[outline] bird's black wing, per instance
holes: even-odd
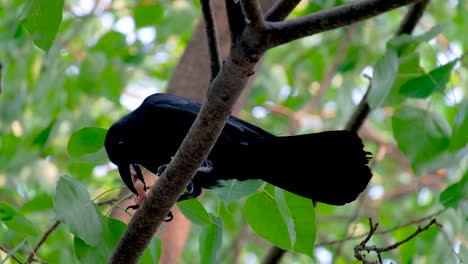
[[[177,118],[179,116],[184,119],[190,119],[195,120],[201,108],[201,104],[192,100],[168,94],[153,94],[145,99],[141,107],[143,109],[149,109],[158,110],[158,112],[165,112],[170,111],[173,118]],[[258,127],[233,116],[230,116],[227,121],[222,133],[221,137],[228,137],[233,139],[242,140],[254,137],[273,137],[272,134]]]

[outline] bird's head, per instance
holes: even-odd
[[[131,116],[126,116],[111,126],[106,134],[105,143],[105,148],[111,162],[117,165],[121,178],[125,184],[134,194],[138,195],[138,193],[134,186],[134,180],[130,168],[131,165],[136,173],[136,177],[144,183],[145,183],[144,179],[138,164],[138,147],[134,144],[132,134],[132,129],[135,129],[132,123]]]

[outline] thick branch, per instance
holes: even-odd
[[[300,2],[302,0],[278,0],[275,4],[265,15],[265,20],[270,22],[281,21],[285,19]]]
[[[202,8],[204,18],[207,37],[208,49],[210,57],[210,65],[211,81],[213,81],[220,69],[220,57],[218,49],[218,43],[217,38],[216,27],[213,16],[211,10],[210,4],[210,0],[200,0]]]
[[[269,38],[266,44],[267,48],[271,48],[277,46],[308,36],[338,28],[376,16],[396,8],[420,1],[418,0],[361,0],[312,14],[301,17],[280,22],[266,22],[266,26],[269,33]]]
[[[234,104],[248,80],[249,73],[253,71],[255,64],[244,62],[240,65],[232,60],[230,55],[227,59],[220,72],[213,82],[208,93],[207,99],[204,103],[199,114],[170,164],[155,185],[130,222],[112,255],[110,263],[137,263],[145,248],[175,202],[193,177],[199,167],[206,158],[221,132],[225,122],[229,116]]]
[[[236,38],[238,38],[241,34],[245,27],[245,18],[241,7],[240,4],[233,0],[225,0],[227,17],[229,27],[231,34],[231,42],[232,44],[236,43]]]
[[[259,30],[263,29],[263,15],[258,0],[240,0],[243,13],[244,14],[246,23],[251,27],[255,29]]]

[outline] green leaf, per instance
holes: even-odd
[[[203,229],[199,237],[200,263],[203,264],[212,264],[217,263],[217,254],[221,248],[222,243],[222,239],[223,223],[221,218],[214,215],[210,214],[211,221],[212,223],[203,227]]]
[[[284,222],[286,223],[288,230],[289,235],[289,239],[291,242],[290,248],[292,248],[296,242],[296,235],[294,223],[290,215],[289,209],[286,203],[283,190],[277,187],[276,186],[274,190],[275,196],[275,200]]]
[[[29,220],[22,214],[13,208],[11,205],[4,201],[0,202],[0,221],[13,231],[19,233],[33,236],[39,234],[32,222]]]
[[[56,122],[56,119],[55,119],[51,121],[47,127],[35,136],[32,142],[32,146],[33,145],[41,147],[45,145],[45,144],[48,140],[51,132]]]
[[[232,180],[227,181],[220,181],[219,186],[213,189],[223,201],[227,204],[229,204],[253,193],[257,191],[264,182],[260,180],[248,180],[244,181]]]
[[[154,26],[162,22],[163,18],[164,10],[163,6],[160,4],[140,4],[142,5],[137,5],[133,10],[136,27],[139,28],[149,26]]]
[[[70,138],[68,144],[68,152],[71,157],[80,157],[86,154],[95,153],[99,151],[104,146],[104,142],[107,131],[107,129],[95,127],[86,127],[78,130],[74,132]]]
[[[20,20],[22,25],[32,37],[34,42],[37,46],[45,51],[49,50],[58,31],[62,18],[62,13],[64,4],[64,0],[26,0],[20,16]]]
[[[385,101],[390,92],[397,75],[399,65],[398,62],[398,57],[396,53],[393,49],[388,49],[386,53],[378,60],[374,68],[373,75],[371,83],[371,89],[368,97],[368,101],[371,108],[375,109],[381,106]]]
[[[450,128],[448,122],[439,114],[413,107],[402,107],[395,112],[392,119],[392,125],[394,136],[400,149],[409,159],[414,170],[417,175],[421,175],[424,163],[429,161],[448,148],[449,142]]]
[[[294,224],[295,232],[296,236],[295,241],[293,248],[294,251],[303,253],[313,257],[313,252],[316,234],[316,230],[315,211],[312,204],[311,200],[305,198],[289,192],[284,191],[284,198],[287,205],[290,216]]]
[[[315,214],[312,202],[310,200],[275,187],[274,190],[274,197],[268,193],[274,189],[267,185],[264,191],[255,194],[249,197],[246,202],[244,208],[244,215],[252,229],[259,235],[265,239],[278,246],[285,249],[291,250],[313,256],[313,252],[316,232],[315,223]]]
[[[406,34],[401,35],[396,37],[389,41],[388,46],[397,50],[399,55],[412,53],[420,43],[429,41],[434,38],[446,29],[449,26],[446,24],[440,24],[442,25],[437,25],[432,28],[428,31],[420,35],[415,36]]]
[[[468,141],[468,100],[463,101],[460,106],[460,107],[456,115],[452,132],[449,149],[452,152],[464,147],[465,147]]]
[[[106,57],[111,58],[115,56],[124,56],[128,53],[126,39],[125,35],[119,32],[113,31],[109,31],[101,37],[94,47],[90,49],[92,52],[97,52],[102,53],[106,55]]]
[[[189,199],[184,201],[177,203],[178,207],[186,217],[192,221],[194,223],[198,225],[206,225],[212,223],[209,215],[205,208],[203,206],[198,199]]]
[[[87,244],[91,246],[97,246],[101,240],[103,231],[105,227],[101,213],[98,210],[96,206],[91,200],[86,187],[71,177],[67,176],[61,176],[57,184],[54,208],[58,218],[68,226],[73,234],[83,240]]]
[[[81,263],[107,263],[111,256],[113,251],[125,230],[126,225],[120,221],[116,219],[106,217],[102,219],[104,219],[105,225],[104,231],[102,234],[102,241],[96,246],[92,246],[88,245],[82,240],[78,237],[75,236],[74,241],[74,246],[76,255],[78,259]],[[156,258],[154,262],[150,253],[151,248],[147,248],[139,261],[139,263],[143,264],[158,263]],[[156,237],[151,240],[150,246],[157,244],[161,244],[153,242],[159,239]]]
[[[400,87],[409,80],[413,79],[415,77],[426,73],[421,67],[419,63],[420,58],[419,53],[415,52],[399,58],[399,66],[397,76],[391,89],[384,103],[384,106],[393,106],[399,104],[407,98],[399,94]]]
[[[440,202],[446,207],[448,207],[457,208],[460,201],[463,199],[467,198],[468,190],[468,171],[466,171],[462,178],[459,182],[453,184],[446,188],[440,195]]]
[[[28,212],[32,212],[46,210],[51,209],[54,207],[53,198],[48,194],[44,193],[36,196],[30,200],[25,203],[21,208],[20,211],[24,213]]]
[[[126,227],[126,225],[120,221],[115,219],[107,217],[103,219],[105,223],[101,241],[96,246],[90,246],[77,236],[75,236],[74,241],[74,246],[76,255],[78,259],[81,263],[105,263],[109,260],[112,253]]]
[[[407,97],[416,98],[426,98],[434,92],[438,92],[443,93],[450,76],[451,72],[458,61],[458,58],[448,63],[433,70],[427,74],[421,76],[407,81],[407,82],[400,87],[400,94],[401,94]]]
[[[284,221],[273,196],[264,191],[252,195],[246,200],[243,212],[244,216],[249,224],[256,233],[265,239],[282,248],[291,248],[291,244],[290,237],[286,223]]]

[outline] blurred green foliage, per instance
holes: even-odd
[[[195,224],[180,263],[232,263],[233,246],[246,224],[250,224],[240,252],[241,262],[260,261],[266,254],[270,242],[292,250],[285,257],[284,263],[310,263],[310,256],[323,262],[328,253],[336,263],[355,263],[352,249],[362,238],[335,244],[325,243],[368,232],[367,218],[372,217],[380,223],[382,231],[431,214],[447,207],[437,218],[443,226],[443,232],[434,227],[398,249],[382,255],[399,263],[457,263],[457,258],[468,260],[467,234],[468,98],[468,76],[466,54],[468,46],[468,2],[433,0],[415,31],[414,36],[392,37],[407,9],[402,8],[360,23],[356,26],[335,30],[296,41],[270,51],[265,57],[241,117],[278,135],[315,132],[343,128],[368,86],[368,80],[361,75],[375,66],[371,104],[374,108],[363,129],[366,148],[374,154],[373,164],[374,178],[360,201],[341,207],[319,204],[315,210],[309,201],[273,187],[256,182],[226,182],[219,191],[207,191],[203,198],[182,203],[180,208]],[[0,0],[0,62],[2,66],[0,105],[0,246],[9,252],[0,251],[0,262],[13,263],[12,255],[23,262],[48,228],[57,220],[63,221],[41,247],[35,258],[50,263],[103,263],[125,228],[122,223],[108,217],[112,204],[96,206],[95,202],[115,198],[122,185],[119,175],[109,164],[102,146],[105,129],[128,111],[124,106],[143,99],[144,95],[163,91],[200,15],[198,1],[81,1]],[[349,1],[301,1],[292,16],[301,16]],[[381,246],[407,237],[416,227],[411,226],[373,237],[370,242]],[[142,258],[142,263],[155,263],[160,255],[160,242],[156,237]],[[312,111],[303,111],[314,99],[321,88],[324,92]],[[300,113],[293,117],[277,109]]]

